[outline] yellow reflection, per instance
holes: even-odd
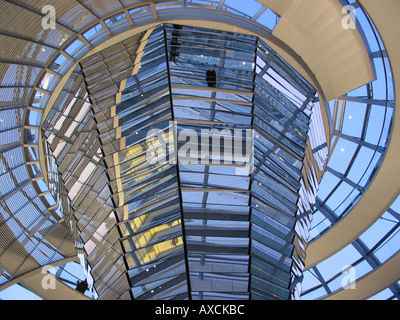
[[[161,141],[157,139],[146,139],[146,141],[138,143],[125,149],[119,159],[129,160],[129,169],[122,174],[126,177],[131,177],[134,179],[128,179],[124,185],[124,189],[153,175],[171,166],[166,160],[167,154],[173,152],[170,148],[174,146],[174,136],[172,133],[172,128],[170,128],[168,133],[165,134],[165,141]],[[174,221],[157,226],[132,237],[129,241],[126,238],[123,242],[128,252],[132,244],[136,248],[142,248],[126,255],[126,258],[130,268],[134,268],[147,263],[164,255],[183,244],[183,238],[179,237],[165,241],[143,248],[158,235],[160,238],[162,232],[167,233],[169,229],[181,225],[181,218]],[[151,212],[134,218],[128,222],[132,230],[139,230],[151,216]],[[143,192],[152,187],[154,183],[145,184],[134,192]],[[124,236],[129,236],[129,231],[125,230]],[[155,182],[157,184],[160,180]]]
[[[129,255],[127,255],[127,260],[129,268],[133,268],[150,263],[151,261],[169,253],[180,246],[183,245],[183,241],[182,237],[178,237],[173,239],[165,241],[149,247],[141,249],[133,253],[133,252]]]
[[[130,159],[129,162],[130,169],[124,173],[124,176],[136,177],[123,185],[124,189],[135,183],[145,179],[158,172],[166,169],[170,165],[166,160],[168,152],[168,146],[173,145],[173,133],[165,134],[165,146],[157,139],[150,139],[132,146],[124,150],[124,159]],[[152,166],[150,170],[148,167],[150,163],[160,164],[158,167]],[[151,187],[151,185],[145,187],[140,191],[142,192]],[[144,172],[149,171],[148,174]]]
[[[169,132],[163,135],[165,142],[161,143],[155,136],[137,144],[131,146],[127,148],[123,151],[123,159],[131,159],[132,167],[141,163],[152,162],[157,162],[157,160],[161,160],[166,159],[167,152],[170,151],[174,144],[174,136],[171,131],[173,130],[170,127]],[[141,164],[142,167],[146,164]],[[146,159],[150,157],[152,159]]]
[[[135,244],[136,248],[139,248],[145,246],[148,242],[152,241],[155,236],[159,233],[166,230],[174,227],[180,225],[181,221],[182,220],[178,219],[170,223],[165,224],[155,227],[144,232],[139,234],[139,235],[132,238]]]
[[[296,128],[294,128],[294,131],[301,137],[303,137],[303,134]]]

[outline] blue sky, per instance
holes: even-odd
[[[0,299],[5,300],[42,300],[42,299],[33,293],[28,290],[17,284],[9,287],[0,292]]]

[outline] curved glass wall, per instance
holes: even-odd
[[[42,127],[50,160],[47,170],[57,198],[68,195],[71,213],[64,211],[65,219],[78,228],[77,249],[83,249],[93,283],[100,299],[127,298],[127,285],[123,275],[125,267],[132,285],[130,292],[134,299],[280,299],[299,298],[299,281],[304,265],[306,238],[317,186],[316,176],[322,168],[314,168],[312,156],[318,158],[319,152],[306,151],[310,118],[313,108],[319,110],[319,104],[314,104],[316,90],[288,65],[262,41],[252,36],[173,25],[161,25],[127,39],[80,61],[53,107],[48,113]],[[179,165],[171,161],[177,157],[174,150],[160,151],[160,141],[148,141],[148,131],[174,131],[178,138],[168,142],[181,148],[181,132],[190,132],[201,137],[200,149],[188,158],[178,153]],[[228,163],[229,156],[214,153],[214,137],[219,133],[212,133],[212,148],[204,140],[205,130],[212,132],[247,132],[236,139],[247,146],[238,155],[244,164]],[[324,134],[313,125],[311,147],[323,151]],[[149,151],[158,160],[163,156],[168,162],[148,162]],[[215,68],[216,80],[205,78],[211,66]],[[115,263],[110,266],[111,257],[119,260],[116,277]],[[314,115],[313,119],[319,124],[322,120]],[[96,190],[102,190],[97,198]]]
[[[333,147],[324,176],[319,187],[317,202],[314,212],[309,242],[317,240],[319,236],[326,232],[347,214],[354,206],[361,197],[379,170],[379,166],[383,160],[389,141],[394,113],[394,87],[389,59],[385,54],[385,49],[378,33],[360,7],[356,9],[357,18],[368,42],[371,53],[371,58],[376,74],[376,80],[330,103],[334,130],[332,143]]]
[[[351,289],[351,286],[356,286],[356,281],[374,271],[374,269],[388,261],[391,258],[399,253],[400,247],[400,198],[399,196],[386,212],[365,232],[355,241],[344,248],[334,255],[308,270],[304,274],[302,299],[307,300],[319,299],[336,292],[340,290]],[[395,283],[385,290],[390,294],[390,299],[399,299],[399,283]],[[379,299],[383,296],[377,296],[373,299]]]
[[[310,242],[317,241],[319,236],[326,232],[348,213],[362,196],[364,192],[375,176],[384,157],[386,148],[389,142],[394,111],[394,87],[390,63],[385,53],[385,49],[377,31],[360,6],[357,10],[357,18],[368,42],[371,52],[371,59],[375,69],[377,79],[372,83],[353,91],[331,103],[331,110],[334,117],[334,141],[335,147],[320,185],[310,235]],[[396,210],[398,199],[391,207],[376,223],[354,242],[334,255],[305,272],[302,299],[318,299],[333,293],[346,287],[349,273],[354,273],[356,280],[367,274],[377,267],[384,263],[399,250],[389,243],[397,237],[397,227],[398,215]],[[398,299],[399,286],[395,284],[385,291],[392,293],[389,299]],[[374,299],[382,299],[384,295],[378,295]]]
[[[397,290],[395,293],[393,293],[391,288],[387,288],[379,293],[369,298],[368,300],[398,300],[398,293],[400,290],[399,285],[400,287],[400,282],[397,282],[396,284],[391,287],[398,289]]]

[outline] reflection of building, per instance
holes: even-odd
[[[39,5],[8,2],[2,4],[3,20],[28,21],[34,27],[10,31],[4,26],[0,42],[13,44],[2,56],[1,119],[2,150],[1,161],[1,276],[0,289],[19,281],[34,290],[25,274],[49,264],[63,264],[79,257],[92,294],[99,299],[291,299],[300,298],[302,280],[305,299],[325,296],[365,299],[385,289],[398,296],[397,274],[388,271],[397,260],[397,254],[383,256],[380,250],[396,238],[399,220],[395,200],[398,194],[397,183],[385,177],[396,152],[389,148],[389,135],[396,142],[397,127],[393,115],[392,67],[396,66],[394,34],[386,34],[386,20],[381,17],[398,5],[392,0],[378,7],[368,0],[358,1],[365,7],[357,9],[360,31],[343,29],[342,1],[309,2],[300,0],[277,3],[267,0],[252,3],[244,12],[257,8],[251,16],[239,15],[228,1],[152,1],[145,5],[106,1],[86,5],[73,3],[60,7],[54,3],[57,14],[56,29],[41,29]],[[251,145],[251,154],[242,149],[240,166],[226,152],[216,155],[211,145],[200,137],[213,129],[215,133],[251,130],[252,136],[241,135],[241,140]],[[148,161],[149,154],[153,160],[183,158],[177,152],[187,141],[180,139],[179,132],[190,132],[201,141],[199,154],[191,153],[185,163]],[[354,266],[358,280],[357,290],[340,290],[344,262]],[[145,139],[152,128],[165,132],[165,141],[177,148],[161,149],[162,141]],[[205,73],[211,65],[217,72],[217,88],[206,88]],[[371,15],[384,42],[377,42],[363,10]],[[377,239],[367,236],[370,227],[380,235]],[[323,261],[332,261],[338,256],[344,259],[328,266]],[[388,225],[377,225],[383,212]],[[351,249],[359,254],[356,261],[349,258]],[[368,274],[362,278],[360,274],[367,266]]]

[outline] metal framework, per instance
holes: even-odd
[[[74,77],[75,88],[63,88],[76,93],[67,100],[59,99],[45,120],[44,135],[54,157],[61,184],[54,195],[68,194],[73,211],[68,219],[76,221],[78,243],[82,242],[93,281],[93,288],[101,299],[124,298],[129,291],[134,299],[280,299],[299,298],[298,285],[304,265],[306,241],[303,230],[310,224],[310,213],[318,183],[313,165],[306,165],[308,174],[302,177],[303,158],[314,164],[315,158],[306,156],[309,119],[316,90],[300,77],[264,43],[255,37],[176,25],[163,25],[123,41],[82,60],[79,65],[84,81]],[[239,137],[240,158],[245,143],[243,165],[232,164],[232,152],[227,156],[214,154],[215,138],[223,130],[231,132],[245,130],[250,133]],[[182,132],[190,132],[192,138],[200,137],[201,143],[192,145],[189,157],[178,152],[187,142],[180,139]],[[297,102],[291,101],[271,83],[293,78],[291,93]],[[165,140],[176,148],[160,149],[161,141],[149,139],[148,133],[156,129],[166,133]],[[213,87],[205,87],[203,77],[209,65],[215,67],[218,81]],[[108,189],[101,207],[90,191]],[[79,96],[83,104],[74,102]],[[99,135],[89,135],[94,129]],[[100,168],[105,174],[96,173]]]

